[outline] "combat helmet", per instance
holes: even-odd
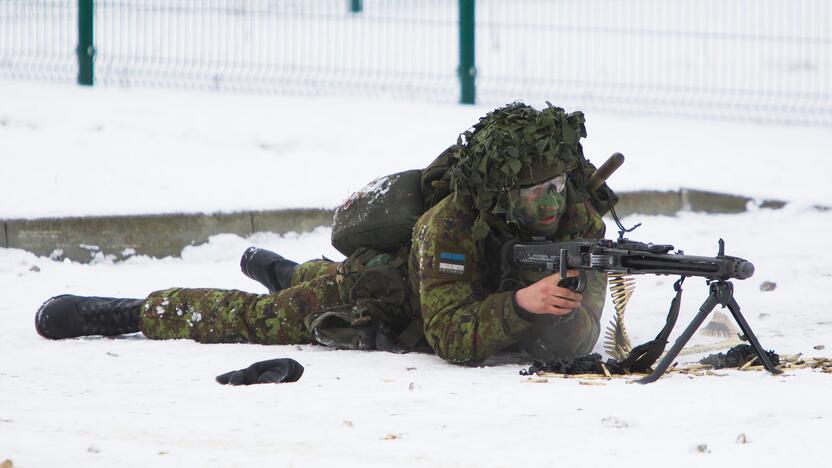
[[[477,214],[472,230],[475,241],[487,237],[490,222],[498,221],[507,225],[517,225],[510,198],[510,191],[521,185],[530,185],[568,172],[585,162],[579,140],[586,135],[584,115],[580,112],[565,113],[564,109],[548,104],[542,111],[521,102],[515,102],[485,114],[472,128],[460,134],[450,162],[450,183],[455,202],[467,209],[473,208]]]

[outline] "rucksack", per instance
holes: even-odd
[[[449,161],[453,146],[447,149],[425,168],[405,171],[378,178],[351,196],[335,210],[332,227],[332,245],[347,258],[359,248],[364,247],[383,252],[394,253],[403,247],[410,247],[413,228],[422,214],[450,194],[449,171]]]
[[[335,210],[332,227],[331,244],[347,258],[362,246],[382,252],[395,253],[401,248],[410,246],[413,227],[422,214],[451,194],[450,183],[450,171],[451,157],[457,146],[453,145],[444,151],[425,168],[401,172],[378,178],[359,191],[353,194]],[[587,190],[582,190],[595,210],[602,216],[608,212],[610,204],[615,205],[619,197],[604,183],[599,189],[591,193]],[[573,172],[576,177],[575,183],[580,190],[597,167],[581,156],[581,169]]]

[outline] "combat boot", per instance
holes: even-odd
[[[70,295],[60,295],[47,300],[37,311],[35,319],[36,330],[41,336],[51,339],[61,339],[92,335],[112,336],[138,332],[140,313],[144,300],[140,299],[107,298],[97,297],[86,297]]]
[[[291,286],[292,278],[297,263],[287,259],[271,251],[254,247],[249,247],[242,255],[240,264],[242,272],[248,277],[260,283],[266,287],[271,294]]]

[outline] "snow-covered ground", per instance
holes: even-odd
[[[54,342],[37,337],[32,322],[36,307],[49,296],[65,292],[134,297],[171,285],[234,288],[260,292],[264,289],[238,272],[238,255],[249,243],[268,247],[300,260],[334,252],[326,246],[329,232],[323,228],[308,237],[264,235],[244,239],[231,235],[215,236],[208,245],[185,249],[182,259],[153,260],[139,257],[115,264],[59,263],[18,250],[0,249],[0,280],[6,293],[0,307],[3,329],[0,351],[0,456],[12,459],[18,467],[73,466],[625,466],[735,466],[752,463],[758,466],[825,466],[827,438],[832,430],[831,376],[813,371],[791,371],[777,378],[761,372],[725,372],[728,376],[689,378],[675,373],[648,387],[613,379],[602,386],[586,386],[573,379],[533,383],[517,373],[527,362],[517,360],[474,368],[456,367],[430,355],[335,351],[318,346],[204,345],[186,341],[155,342],[137,335],[118,339],[91,338]],[[817,344],[832,348],[832,301],[826,293],[832,287],[831,252],[805,240],[832,232],[832,215],[788,208],[728,216],[684,214],[678,218],[645,217],[638,238],[674,242],[689,253],[714,254],[718,236],[726,237],[727,252],[753,260],[758,270],[752,279],[736,282],[736,296],[763,345],[783,353],[827,354],[813,349]],[[643,277],[629,306],[627,325],[635,342],[647,341],[661,328],[672,293],[670,278]],[[272,357],[293,357],[307,368],[298,383],[235,388],[216,385],[214,375]],[[679,332],[707,294],[702,281],[687,280]],[[765,280],[777,282],[775,291],[761,292],[758,285]],[[710,453],[701,453],[694,447],[706,443]],[[735,442],[744,433],[750,443]]]
[[[573,380],[530,381],[517,372],[529,363],[514,355],[477,368],[454,367],[431,355],[335,351],[315,346],[202,345],[187,341],[154,342],[137,335],[114,339],[89,338],[56,342],[38,338],[33,327],[34,310],[48,297],[63,293],[135,297],[169,286],[234,288],[265,292],[239,272],[238,257],[251,244],[273,249],[297,260],[338,255],[328,244],[328,229],[305,235],[214,236],[207,245],[185,248],[181,258],[152,259],[137,256],[116,264],[106,261],[86,265],[51,260],[14,249],[0,249],[0,327],[0,462],[10,458],[16,467],[69,466],[657,466],[825,466],[832,419],[830,375],[804,370],[774,377],[762,372],[725,371],[726,376],[688,377],[675,373],[648,387],[616,380],[592,387]],[[0,175],[0,218],[91,214],[205,211],[334,205],[375,176],[424,165],[488,108],[374,101],[78,88],[0,82],[0,149],[4,168]],[[726,239],[726,253],[750,259],[757,266],[754,278],[735,282],[737,298],[763,345],[784,354],[827,355],[832,344],[831,253],[822,243],[832,230],[832,214],[809,209],[808,204],[830,204],[830,130],[639,118],[589,114],[587,152],[594,161],[620,150],[629,158],[612,183],[615,189],[669,189],[684,186],[798,201],[782,210],[753,210],[741,215],[713,216],[685,213],[677,217],[632,217],[625,222],[644,222],[632,238],[675,245],[690,254],[715,254],[719,237]],[[627,327],[635,343],[651,339],[662,325],[672,293],[672,278],[642,277],[628,309]],[[237,388],[217,385],[213,376],[273,357],[292,357],[307,367],[298,383]],[[688,279],[677,334],[705,299],[705,283]],[[774,291],[760,291],[763,280],[778,283]],[[741,433],[749,443],[736,443]]]
[[[424,167],[491,108],[323,97],[318,98],[79,87],[0,81],[0,201],[0,219],[52,216],[224,211],[308,207],[333,208],[373,178],[404,170]],[[616,190],[693,188],[827,205],[832,199],[830,164],[832,157],[832,128],[807,128],[625,116],[588,112],[585,154],[597,164],[619,150],[628,160],[610,182]]]

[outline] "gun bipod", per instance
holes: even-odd
[[[740,311],[740,307],[733,296],[733,285],[730,281],[719,280],[710,282],[710,291],[709,295],[700,308],[698,313],[679,337],[651,374],[636,381],[642,384],[652,383],[659,379],[667,370],[690,339],[718,304],[728,308],[743,333],[743,340],[749,341],[758,358],[766,369],[773,374],[779,374],[783,371],[773,365]]]

